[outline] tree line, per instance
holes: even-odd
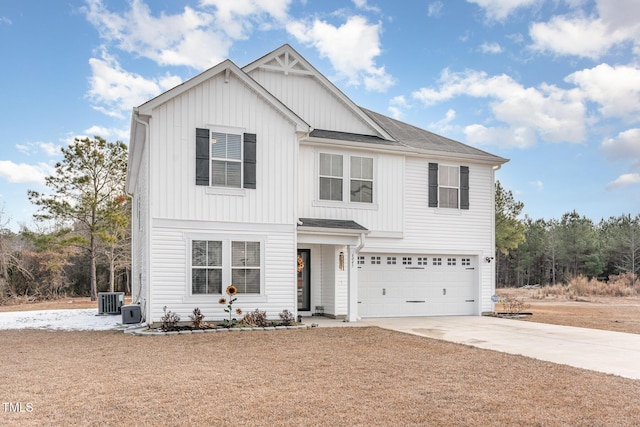
[[[580,276],[606,281],[613,275],[630,274],[634,285],[640,270],[640,215],[623,214],[619,216],[601,220],[597,223],[575,211],[567,212],[559,219],[533,219],[526,216],[520,219],[524,205],[516,200],[511,192],[503,189],[499,182],[496,183],[496,286],[501,287],[566,284],[573,278]]]
[[[8,220],[0,207],[0,304],[12,299],[49,299],[67,295],[90,296],[94,301],[99,291],[123,291],[130,294],[131,270],[130,236],[131,206],[130,199],[125,190],[127,159],[127,146],[121,142],[111,143],[98,136],[92,138],[76,139],[67,147],[61,149],[63,157],[46,181],[49,192],[28,191],[29,200],[39,208],[34,217],[36,230],[23,226],[17,234],[7,228]],[[562,284],[577,276],[606,280],[610,276],[623,273],[631,273],[634,281],[640,270],[640,215],[625,214],[595,223],[574,211],[566,213],[559,219],[521,219],[523,204],[496,182],[495,187],[496,286],[512,286]]]
[[[130,200],[125,191],[127,156],[127,146],[121,142],[111,143],[97,136],[93,138],[76,139],[69,146],[61,149],[64,158],[55,165],[54,172],[44,180],[49,192],[29,191],[28,198],[39,208],[34,218],[37,229],[30,229],[23,225],[17,234],[7,228],[8,220],[0,209],[0,304],[11,299],[49,299],[67,295],[90,296],[92,300],[96,300],[98,291],[119,291],[130,292]]]

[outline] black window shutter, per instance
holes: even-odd
[[[469,167],[465,166],[460,166],[460,209],[469,210]]]
[[[210,134],[209,129],[196,128],[196,133],[196,185],[203,185],[207,186],[210,184],[209,173],[209,166],[210,156],[209,152]]]
[[[244,133],[244,188],[256,189],[256,145],[257,141],[256,134]]]
[[[438,207],[438,163],[429,163],[428,186],[428,207]]]

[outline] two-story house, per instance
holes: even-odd
[[[198,306],[209,321],[226,317],[219,302],[230,283],[239,288],[236,305],[246,311],[261,309],[274,319],[285,309],[299,315],[321,313],[354,321],[362,317],[395,316],[476,315],[493,310],[494,274],[494,172],[508,160],[357,106],[290,46],[285,45],[242,68],[227,60],[134,109],[132,117],[127,188],[133,195],[132,237],[133,303],[139,303],[146,323],[159,322],[164,307],[186,318]]]

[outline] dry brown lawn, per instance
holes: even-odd
[[[546,426],[637,426],[640,419],[640,381],[545,362],[381,329],[368,328],[325,328],[263,332],[212,333],[168,336],[133,336],[119,332],[54,332],[35,330],[0,331],[1,360],[0,399],[4,403],[21,403],[30,412],[14,413],[0,405],[0,426],[45,425],[140,425],[274,426],[279,425],[348,426],[476,426],[499,425]]]
[[[521,298],[528,306],[525,311],[533,313],[521,320],[545,323],[640,334],[640,297],[603,297],[599,296],[587,297],[582,297],[578,300],[572,300],[564,297],[550,296],[542,298],[543,291],[536,289],[497,289],[497,295]],[[500,303],[495,309],[500,310]]]

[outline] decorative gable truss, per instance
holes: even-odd
[[[307,75],[314,75],[313,71],[310,70],[289,51],[286,50],[275,56],[269,61],[260,65],[260,68],[275,71],[282,72],[286,75],[292,74]]]

